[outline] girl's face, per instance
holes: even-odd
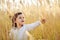
[[[25,15],[22,14],[18,15],[16,19],[16,23],[17,23],[21,25],[25,24],[24,23],[24,16]]]

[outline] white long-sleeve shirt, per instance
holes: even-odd
[[[28,34],[27,36],[26,31],[28,31],[32,30],[38,26],[39,24],[40,26],[40,21],[37,21],[31,24],[24,24],[23,27],[19,28],[21,29],[15,28],[17,29],[13,28],[12,28],[9,35],[12,40],[28,40]]]

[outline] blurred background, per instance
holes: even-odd
[[[25,21],[26,24],[34,22],[39,19],[38,18],[42,19],[43,18],[47,19],[46,20],[46,23],[45,24],[41,24],[40,26],[35,29],[30,31],[29,33],[30,35],[29,39],[32,40],[60,40],[60,0],[0,0],[0,40],[9,40],[9,36],[7,35],[9,35],[9,31],[12,27],[12,21],[11,23],[12,15],[13,17],[14,13],[19,12],[23,12],[21,13],[25,14],[26,23]]]

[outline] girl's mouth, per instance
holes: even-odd
[[[24,22],[23,20],[22,22]]]

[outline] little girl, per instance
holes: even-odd
[[[28,34],[27,36],[26,31],[29,31],[35,28],[42,23],[46,23],[45,22],[44,18],[41,22],[39,21],[37,21],[33,23],[29,24],[24,24],[24,15],[20,12],[19,12],[15,14],[12,19],[12,24],[13,28],[11,29],[9,34],[10,38],[10,40],[28,40]]]

